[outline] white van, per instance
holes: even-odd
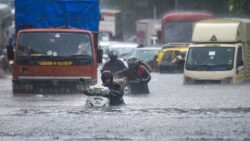
[[[238,83],[250,80],[250,19],[222,19],[213,19],[209,20],[201,21],[195,24],[192,37],[192,44],[189,45],[189,49],[187,53],[185,65],[184,70],[184,84],[197,83]]]

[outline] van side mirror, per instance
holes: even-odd
[[[101,49],[97,49],[97,63],[100,63],[98,64],[102,63],[103,50]]]
[[[241,66],[245,65],[244,64],[243,60],[241,60],[237,62],[237,67]]]

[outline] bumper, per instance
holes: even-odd
[[[183,72],[183,66],[182,65],[172,64],[160,64],[159,67],[159,71],[162,72]]]
[[[13,93],[16,94],[28,94],[32,93],[47,94],[59,93],[63,94],[68,93],[79,93],[87,89],[88,86],[93,85],[97,83],[97,80],[95,79],[85,79],[87,80],[83,82],[85,83],[79,81],[79,79],[15,79],[17,80],[12,80]]]
[[[184,84],[232,84],[233,80],[233,79],[232,77],[228,77],[223,79],[209,80],[211,79],[194,79],[190,77],[184,77]]]

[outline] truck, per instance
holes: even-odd
[[[101,9],[101,17],[102,17],[100,22],[99,33],[99,40],[102,41],[123,41],[123,32],[122,28],[123,24],[122,17],[122,12],[120,10],[108,9]]]
[[[99,4],[99,0],[79,0],[75,1],[67,0],[38,0],[34,1],[26,0],[15,0],[15,15],[16,39],[14,52],[14,56],[9,55],[9,58],[13,58],[12,82],[13,94],[32,93],[78,93],[85,89],[90,85],[94,85],[97,81],[97,71],[98,63],[102,60],[101,50],[98,49],[98,36],[100,13]],[[79,81],[80,78],[85,79],[84,84]],[[78,53],[84,46],[85,52]]]
[[[193,29],[193,24],[201,20],[214,18],[214,15],[208,12],[196,11],[197,12],[189,11],[179,11],[175,12],[171,12],[166,14],[161,20],[161,33],[162,33],[160,41],[164,46],[163,50],[158,53],[157,63],[158,67],[163,66],[161,70],[165,72],[169,72],[164,68],[170,69],[168,70],[173,70],[175,69],[171,66],[176,66],[171,63],[164,63],[164,58],[166,58],[166,50],[165,46],[168,48],[176,48],[177,51],[179,47],[180,48],[187,48],[188,46],[191,42],[192,33]],[[173,54],[173,58],[171,59],[175,60],[177,56]],[[183,72],[183,70],[176,70],[179,72]],[[184,66],[180,67],[177,68],[183,68]]]
[[[184,71],[184,84],[208,83],[225,84],[233,84],[245,82],[250,80],[250,19],[239,19],[221,18],[217,18],[219,19],[206,20],[196,23],[193,31],[192,40],[192,44],[189,45],[189,49],[187,54],[185,66]]]
[[[136,42],[140,44],[141,45],[145,46],[156,45],[158,43],[157,32],[159,30],[160,24],[160,20],[152,19],[141,19],[136,21]]]

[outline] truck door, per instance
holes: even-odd
[[[241,45],[238,49],[237,53],[236,64],[236,76],[235,81],[236,83],[240,83],[240,82],[244,81],[245,77],[244,76],[244,64],[242,52],[243,50],[242,51],[242,47]]]

